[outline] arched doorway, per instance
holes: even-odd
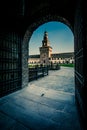
[[[45,61],[43,60],[49,57],[47,56],[50,56],[49,62],[49,66],[51,65],[52,67],[52,62],[55,67],[57,66],[55,65],[60,65],[63,70],[63,67],[61,66],[71,66],[74,64],[71,64],[70,59],[74,57],[74,42],[73,35],[70,29],[64,24],[60,22],[52,21],[53,22],[48,22],[38,27],[33,33],[29,43],[29,55],[30,55],[28,60],[28,64],[30,67],[31,69],[31,65],[33,67],[36,65],[41,66],[39,65],[43,62],[40,62],[40,54],[41,54],[41,60]],[[44,33],[45,28],[47,31],[47,36],[48,42],[48,46],[49,46],[53,47],[51,48],[52,50],[51,55],[47,55],[49,54],[48,50],[47,53],[46,58],[44,55],[44,51],[46,52],[45,47],[46,49],[46,45],[44,48],[43,43],[44,34],[45,32]],[[47,83],[49,82],[45,83],[44,82],[44,87],[48,84],[48,88],[55,88],[51,86],[54,86],[55,82],[54,83],[53,85],[51,82],[53,80],[49,80],[50,84]],[[69,84],[68,86],[67,84],[66,87],[66,91],[72,89],[70,90],[74,91],[71,93],[74,93],[75,86],[73,85],[72,86],[72,88],[70,84],[70,88],[71,89],[68,89]],[[71,77],[71,74],[72,76],[73,77],[75,76],[73,75],[72,75],[73,71],[75,70],[73,68],[71,73],[70,71],[69,73],[69,77]],[[33,60],[34,61],[35,59],[36,64],[29,63]],[[63,85],[59,87],[60,89],[61,91],[65,85],[64,85],[62,84]],[[67,81],[64,81],[64,79],[61,79],[61,82],[65,82],[65,84],[66,84]],[[41,53],[40,53],[40,50],[41,45],[43,49]],[[56,86],[58,90],[58,83],[56,83]],[[71,83],[75,84],[73,83],[73,79],[72,78]],[[52,71],[48,72],[51,74]],[[43,65],[46,65],[44,62]],[[51,70],[53,69],[51,68],[50,68]],[[39,87],[40,86],[38,82]],[[39,64],[38,62],[39,60]],[[62,71],[61,73],[63,73]],[[54,77],[53,79],[55,79]]]
[[[1,17],[1,21],[2,23],[7,20],[6,24],[1,24],[2,28],[1,26],[1,35],[3,35],[3,39],[4,39],[5,35],[2,33],[3,31],[8,33],[10,32],[9,29],[11,29],[11,34],[13,30],[13,32],[17,32],[21,35],[23,36],[25,34],[23,42],[22,47],[22,87],[26,86],[28,82],[27,67],[27,60],[28,52],[27,47],[28,49],[28,44],[27,44],[33,32],[37,27],[43,23],[47,21],[53,20],[58,20],[59,16],[63,16],[62,21],[67,23],[66,19],[71,23],[72,29],[74,33],[74,37],[75,41],[74,43],[75,51],[75,82],[76,88],[75,90],[77,102],[78,102],[80,111],[84,120],[86,120],[87,111],[87,103],[86,99],[87,95],[86,96],[87,88],[87,73],[86,60],[85,60],[87,55],[86,50],[87,52],[87,31],[86,16],[87,18],[86,11],[86,6],[83,5],[87,4],[81,0],[75,1],[74,0],[70,1],[68,0],[60,1],[59,5],[58,2],[56,0],[54,1],[39,1],[39,0],[35,2],[36,1],[31,1],[31,4],[30,2],[26,0],[26,2],[24,1],[20,1],[21,5],[24,8],[19,8],[16,1],[16,5],[12,4],[13,5],[12,7],[8,5],[6,9],[4,7],[4,3],[2,4],[3,10],[1,11],[1,15],[4,9],[7,14],[4,13],[5,17],[5,19],[8,15],[8,17],[9,18],[3,20]],[[23,26],[22,33],[20,31]],[[18,41],[20,41],[21,38],[20,37]],[[26,33],[25,32],[25,30],[27,30]],[[3,40],[1,40],[1,44],[2,42]],[[70,25],[69,22],[68,25]],[[10,25],[11,23],[12,25],[12,26]],[[14,79],[13,82],[15,82]],[[21,14],[19,13],[22,12]],[[29,25],[29,29],[28,27]],[[16,31],[15,29],[16,27]]]
[[[25,49],[28,48],[28,43],[32,34],[34,30],[44,23],[47,22],[51,21],[52,20],[60,21],[64,23],[69,26],[72,31],[74,34],[74,42],[75,58],[75,96],[78,103],[79,109],[81,113],[84,113],[86,111],[85,108],[86,107],[81,106],[82,102],[83,102],[82,99],[85,88],[80,86],[84,86],[84,80],[85,76],[84,78],[85,72],[83,66],[83,62],[84,60],[83,55],[84,51],[83,46],[84,41],[83,37],[85,36],[83,36],[84,34],[82,30],[83,30],[83,26],[84,26],[82,23],[80,18],[81,18],[82,15],[80,15],[79,19],[80,19],[80,23],[77,19],[78,14],[79,16],[78,12],[79,13],[77,9],[76,16],[75,15],[76,19],[74,26],[73,26],[72,22],[70,25],[70,22],[64,18],[60,17],[57,15],[46,15],[45,17],[41,17],[40,19],[35,20],[35,22],[29,26],[25,34],[23,42],[23,47],[25,48]],[[25,80],[25,77],[29,77],[28,76],[27,72],[27,68],[25,71],[22,67],[22,87],[26,86],[28,82],[28,78],[26,78],[26,82]],[[24,65],[24,62],[26,67],[27,65],[27,61],[26,63],[25,61],[22,56],[22,62]],[[82,114],[82,116],[85,120],[85,114]],[[82,95],[80,95],[80,91],[79,90],[83,91]],[[28,50],[27,50],[25,55],[28,55]],[[80,31],[79,33],[79,29],[80,27]],[[80,36],[80,41],[79,39]],[[26,47],[25,47],[24,46],[26,45]],[[78,27],[77,25],[78,23]],[[81,40],[82,38],[83,40]],[[79,9],[79,6],[78,7]],[[27,76],[24,76],[25,75]]]
[[[28,68],[27,65],[28,67],[27,62],[28,59],[24,58],[28,55],[28,51],[29,51],[27,48],[29,48],[29,45],[28,44],[31,37],[33,33],[33,31],[41,25],[47,22],[52,21],[59,21],[67,25],[68,27],[69,25],[69,27],[73,32],[73,29],[69,22],[64,18],[60,17],[56,15],[51,16],[53,15],[48,15],[44,17],[42,17],[42,18],[38,20],[30,26],[28,27],[24,36],[22,47],[22,55],[23,53],[22,58],[22,67],[23,65],[22,70],[22,87],[26,86],[28,82],[28,72],[27,74],[28,71],[27,70]],[[26,70],[24,69],[26,66],[27,68]],[[25,53],[26,48],[27,49],[27,50]]]

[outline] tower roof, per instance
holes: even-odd
[[[47,31],[44,31],[44,34],[42,42],[42,46],[49,46],[48,33]]]
[[[47,40],[48,38],[48,34],[46,30],[44,33],[44,40]]]

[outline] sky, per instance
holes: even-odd
[[[70,28],[66,25],[60,22],[56,22],[52,21],[53,22],[48,22],[38,27],[33,33],[30,39],[29,44],[29,55],[38,54],[40,54],[39,50],[39,46],[40,47],[42,46],[42,42],[44,34],[44,31],[47,31],[48,33],[48,37],[50,44],[50,45],[53,49],[52,48],[52,53],[57,53],[70,52],[74,52],[74,37],[72,32]]]

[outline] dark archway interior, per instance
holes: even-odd
[[[33,1],[25,0],[15,0],[11,1],[11,0],[7,1],[3,0],[0,4],[0,23],[1,21],[0,28],[0,97],[1,97],[17,90],[26,86],[27,86],[28,82],[28,74],[27,72],[28,68],[27,63],[28,49],[28,42],[34,30],[39,26],[45,22],[47,22],[53,20],[57,20],[63,22],[69,26],[72,30],[74,34],[74,40],[75,60],[75,92],[76,102],[79,109],[79,113],[81,116],[82,121],[84,125],[83,129],[87,128],[86,122],[87,116],[87,102],[86,100],[87,96],[86,91],[87,93],[87,72],[86,61],[87,53],[86,55],[87,49],[87,24],[86,18],[87,18],[85,2],[81,0],[62,0],[58,2],[58,0],[52,1],[54,0],[31,0]]]

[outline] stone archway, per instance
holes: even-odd
[[[78,104],[80,112],[82,116],[83,122],[85,122],[86,122],[87,115],[87,89],[87,65],[86,61],[87,55],[87,14],[86,2],[82,0],[67,0],[59,1],[59,4],[57,0],[53,1],[54,0],[43,0],[45,1],[37,0],[38,1],[32,0],[31,2],[27,0],[18,0],[20,1],[16,0],[11,2],[11,1],[4,4],[6,2],[0,2],[2,8],[0,8],[1,9],[0,14],[1,14],[0,39],[1,47],[4,40],[5,40],[6,43],[11,42],[8,41],[8,37],[9,31],[12,35],[13,33],[13,32],[19,36],[17,36],[18,42],[19,43],[21,43],[21,38],[19,38],[24,36],[24,38],[22,44],[22,87],[25,87],[28,83],[28,66],[27,62],[28,56],[28,43],[31,36],[33,32],[37,27],[46,22],[53,20],[64,22],[65,24],[69,26],[74,33],[74,41],[75,61],[75,90],[76,100]],[[13,36],[9,40],[12,41],[11,44],[15,41]],[[4,89],[0,88],[1,94],[4,92]],[[8,88],[5,84],[4,87],[6,90],[6,92]],[[6,82],[6,78],[4,82],[0,81],[2,85],[5,81]],[[2,60],[4,59],[2,54],[1,56]],[[11,71],[13,70],[9,70],[8,74]],[[15,81],[13,78],[13,82],[15,83]],[[85,123],[86,129],[87,127],[86,123]],[[62,18],[58,16],[63,16]],[[18,58],[21,59],[21,56]],[[69,21],[69,22],[67,21],[68,19]],[[7,61],[8,63],[8,58]],[[21,77],[20,80],[21,82]],[[15,84],[14,87],[15,89]],[[20,6],[19,4],[20,2]],[[26,33],[25,31],[26,29]],[[25,36],[24,34],[25,32]],[[7,38],[6,36],[7,34]]]
[[[80,112],[81,117],[84,125],[83,126],[87,124],[84,124],[84,123],[86,119],[86,103],[87,105],[86,99],[87,95],[86,97],[87,88],[86,81],[87,83],[86,77],[87,73],[86,60],[85,61],[86,55],[86,27],[85,29],[86,24],[84,20],[83,14],[83,10],[82,5],[79,1],[79,3],[76,10],[75,15],[74,13],[74,21],[72,21],[73,18],[69,18],[70,21],[66,20],[66,17],[59,17],[57,13],[57,15],[49,14],[45,16],[42,16],[38,19],[34,21],[33,19],[33,23],[28,27],[27,26],[27,30],[24,36],[24,38],[22,48],[22,52],[23,52],[24,51],[24,54],[23,53],[22,53],[22,64],[23,64],[22,69],[22,87],[25,87],[28,83],[28,67],[27,61],[25,63],[25,59],[23,57],[27,57],[25,58],[27,59],[28,54],[28,43],[33,32],[36,29],[41,25],[44,23],[51,21],[58,21],[62,22],[67,25],[71,29],[74,34],[74,44],[75,66],[75,95],[78,108]],[[24,64],[26,67],[26,69],[23,68]],[[26,50],[27,50],[26,53],[24,50]],[[68,19],[68,16],[67,17]],[[73,22],[70,22],[71,21]]]
[[[25,33],[22,45],[22,87],[26,87],[28,84],[28,60],[27,62],[28,58],[28,53],[29,49],[28,51],[29,41],[33,32],[34,30],[35,32],[35,28],[36,29],[41,25],[47,22],[52,21],[56,21],[66,24],[71,30],[73,33],[73,28],[69,22],[69,21],[64,18],[61,17],[56,15],[48,15],[44,17],[43,17],[35,22],[27,28],[26,33]]]

